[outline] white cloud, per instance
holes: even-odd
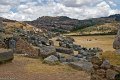
[[[95,1],[91,0],[57,0],[57,3],[53,1],[56,1],[54,0],[46,0],[48,2],[43,2],[44,0],[32,1],[34,0],[16,0],[9,3],[8,2],[12,0],[2,0],[2,3],[0,3],[0,16],[5,17],[10,19],[23,20],[33,20],[39,17],[44,16],[67,16],[72,18],[83,19],[99,17],[107,16],[113,14],[120,13],[120,10],[116,9],[113,9],[112,10],[111,5],[113,6],[117,6],[117,4],[116,4],[110,0],[105,0],[107,1],[101,0],[93,0]],[[17,11],[14,13],[10,10],[11,8],[15,7]],[[21,4],[21,2],[24,2],[24,4]]]

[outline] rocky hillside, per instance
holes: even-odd
[[[119,25],[118,23],[120,22],[120,14],[114,14],[116,15],[112,15],[108,17],[95,18],[84,20],[71,19],[71,18],[64,16],[53,17],[47,16],[39,17],[38,19],[31,21],[26,21],[27,23],[35,26],[39,28],[43,28],[54,31],[63,32],[78,31],[85,28],[91,27],[90,30],[94,30],[95,27],[96,29],[100,26],[104,26],[102,27],[104,31],[104,28],[106,33],[108,32],[112,32],[114,30],[115,33],[116,31],[116,30]],[[110,25],[107,24],[113,25],[114,26],[110,26],[110,27],[111,30],[106,32],[106,28]],[[112,27],[114,28],[111,29],[111,27]]]

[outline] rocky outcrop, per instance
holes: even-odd
[[[98,58],[93,58],[95,59],[91,59],[93,60],[91,61],[93,65],[94,70],[91,74],[91,80],[119,80],[120,78],[120,76],[117,75],[120,75],[120,71],[118,71],[119,67],[111,65],[109,61],[110,60],[102,60]]]
[[[88,28],[87,32],[89,32],[89,30],[94,31],[96,29],[97,32],[98,30],[98,27],[96,25],[100,26],[105,24],[106,23],[110,23],[114,25],[114,22],[118,22],[119,24],[120,19],[120,15],[119,14],[113,15],[107,17],[95,18],[84,20],[72,19],[68,17],[64,16],[60,16],[54,17],[46,16],[40,17],[35,20],[31,21],[27,21],[25,22],[39,28],[43,28],[49,30],[51,30],[57,32],[65,32],[74,31],[80,29],[80,30],[86,28]],[[112,28],[109,28],[107,26],[107,25],[105,26],[99,30],[99,31],[103,30],[102,31],[104,30],[106,33],[107,34],[112,34],[114,33],[115,35],[116,31],[116,26],[112,26]],[[107,28],[111,31],[108,32],[106,29]],[[106,27],[105,30],[104,27],[105,27]],[[91,26],[92,26],[94,27],[90,27]],[[88,29],[90,28],[92,29]],[[111,30],[109,29],[113,29]],[[84,30],[83,32],[85,32]]]

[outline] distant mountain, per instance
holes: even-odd
[[[72,19],[68,17],[64,16],[60,16],[54,17],[47,16],[39,17],[38,19],[31,21],[27,21],[21,22],[13,20],[11,20],[0,17],[0,27],[4,26],[3,25],[12,30],[14,28],[12,27],[18,28],[22,28],[23,30],[23,28],[27,30],[27,29],[31,29],[31,27],[34,31],[35,27],[37,29],[46,29],[50,31],[59,32],[75,32],[73,33],[83,35],[98,34],[116,34],[117,32],[118,27],[120,27],[120,14],[114,14],[116,15],[111,15],[107,17],[95,18],[88,19],[84,20]]]
[[[52,17],[48,16],[39,17],[38,19],[31,21],[24,21],[27,23],[36,27],[40,28],[44,28],[52,31],[65,32],[75,31],[78,30],[76,31],[86,28],[93,26],[91,27],[98,25],[96,26],[107,24],[105,23],[110,23],[119,22],[120,20],[120,14],[114,14],[116,15],[112,15],[107,17],[95,18],[83,20],[73,19],[70,18],[65,16]]]

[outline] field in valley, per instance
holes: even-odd
[[[113,43],[115,36],[116,35],[106,35],[102,36],[71,36],[75,39],[75,43],[78,44],[79,44],[83,47],[91,48],[95,47],[99,47],[100,48],[104,50],[102,51],[114,51],[113,47]]]

